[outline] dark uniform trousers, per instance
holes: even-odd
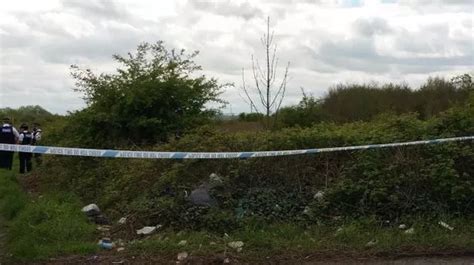
[[[30,153],[19,152],[20,166],[20,173],[25,173],[25,171],[26,169],[26,172],[30,172],[32,169],[32,160],[31,162],[32,154]]]
[[[0,168],[2,168],[10,170],[12,169],[13,161],[13,157],[14,153],[10,151],[0,151]]]
[[[13,127],[11,126],[4,126],[0,127],[0,143],[15,144],[15,137],[13,131]],[[2,168],[10,170],[12,169],[13,161],[13,157],[14,153],[11,151],[0,151],[0,168]]]
[[[20,167],[20,173],[25,173],[25,169],[27,173],[28,172],[32,170],[32,160],[31,162],[32,157],[32,153],[20,152],[19,151]],[[32,133],[27,131],[23,131],[20,137],[22,138],[21,145],[31,145],[32,143],[32,137],[33,139]]]

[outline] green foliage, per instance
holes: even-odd
[[[309,127],[315,123],[324,121],[328,120],[323,111],[322,110],[322,100],[318,100],[312,96],[308,96],[303,92],[303,97],[299,104],[295,106],[285,107],[280,109],[278,113],[278,119],[280,126],[291,127],[296,126],[300,126]]]
[[[262,218],[272,222],[277,221],[282,221],[282,222],[295,219],[295,216],[301,216],[304,210],[305,204],[309,199],[303,197],[305,194],[280,190],[264,188],[255,188],[243,193],[246,194],[238,201],[238,211],[243,211],[237,216],[240,218],[256,216],[262,217]]]
[[[212,102],[221,102],[218,98],[222,86],[218,84],[216,79],[208,79],[204,75],[196,76],[196,71],[201,70],[200,66],[196,65],[193,60],[198,52],[188,54],[183,50],[167,50],[161,41],[154,44],[144,43],[138,46],[136,53],[129,53],[127,57],[114,54],[114,59],[123,66],[116,73],[110,74],[103,73],[98,75],[94,74],[90,69],[81,69],[77,66],[72,66],[72,76],[76,79],[77,91],[82,92],[88,106],[86,109],[73,113],[70,118],[67,129],[72,134],[77,135],[77,141],[87,146],[113,147],[129,144],[140,145],[146,143],[155,143],[159,141],[166,141],[171,135],[182,132],[206,121],[214,114],[215,110],[205,110],[205,104]]]
[[[461,75],[453,77],[451,80],[451,82],[457,89],[462,90],[474,91],[474,84],[472,80],[472,76],[471,75],[466,73],[466,74]]]
[[[282,108],[278,114],[279,126],[283,127],[302,126],[307,127],[319,122],[335,122],[339,123],[370,120],[381,114],[388,113],[400,114],[409,113],[417,113],[421,119],[428,119],[437,115],[456,105],[465,103],[469,95],[474,89],[471,75],[465,74],[452,78],[450,82],[440,78],[430,78],[416,90],[411,89],[407,84],[387,84],[381,85],[376,83],[366,84],[339,84],[331,88],[328,94],[319,100],[311,96],[306,95],[303,90],[303,98],[298,105]]]
[[[96,202],[113,217],[132,215],[143,225],[162,225],[179,229],[212,229],[239,228],[250,218],[264,223],[291,222],[306,224],[325,222],[338,218],[361,218],[373,215],[375,219],[396,220],[408,216],[431,215],[474,216],[472,206],[474,165],[474,149],[471,141],[434,145],[411,146],[371,150],[240,160],[198,160],[176,161],[124,159],[108,159],[65,157],[46,157],[42,173],[42,185],[51,190],[74,192],[87,202]],[[195,128],[182,137],[159,146],[142,147],[148,150],[175,151],[212,151],[221,152],[250,150],[261,151],[317,148],[407,141],[469,135],[474,135],[474,105],[472,99],[457,99],[471,86],[466,78],[461,83],[457,81],[447,82],[441,79],[431,79],[418,91],[392,85],[378,88],[367,85],[339,89],[322,101],[306,96],[293,113],[283,111],[279,114],[283,121],[294,119],[297,126],[278,130],[258,132],[247,130],[239,133],[223,132],[210,125]],[[200,185],[209,182],[210,173],[219,173],[223,184],[210,190],[217,203],[212,208],[195,206],[183,197]],[[111,138],[121,131],[114,127],[96,134],[97,127],[86,127],[74,136],[67,144],[100,147],[108,142],[102,142],[105,133],[109,133]],[[337,112],[323,112],[333,104],[346,104],[356,112],[366,110],[347,118],[356,121],[342,123],[323,121],[328,120],[338,121]],[[421,104],[417,95],[428,98],[432,95],[445,95],[450,100],[432,98],[426,102],[439,102],[433,105]],[[73,115],[71,121],[96,110],[92,101],[89,108]],[[405,112],[415,109],[421,105],[426,112]],[[319,192],[324,192],[323,198],[313,198]],[[358,102],[360,95],[369,98]],[[354,102],[345,102],[355,95]]]
[[[265,117],[265,115],[261,113],[240,113],[238,117],[238,121],[256,122],[263,121]]]
[[[74,191],[86,201],[95,201],[118,217],[127,214],[134,214],[144,224],[162,224],[168,227],[196,229],[208,229],[239,228],[250,218],[256,218],[266,223],[281,222],[313,223],[331,220],[339,216],[354,218],[373,216],[380,219],[396,220],[407,216],[448,214],[458,216],[474,216],[470,201],[474,192],[472,177],[474,173],[474,149],[471,141],[455,143],[445,143],[437,145],[412,146],[352,152],[324,153],[312,155],[236,160],[191,160],[178,162],[168,161],[103,159],[55,157],[45,161],[43,182],[58,189]],[[420,121],[416,114],[400,115],[384,114],[369,122],[359,122],[340,124],[320,123],[308,128],[293,128],[257,133],[223,133],[210,127],[203,127],[177,141],[161,146],[159,150],[202,151],[280,150],[315,148],[430,139],[474,134],[474,105],[467,104],[450,109],[438,117]],[[214,208],[192,206],[183,196],[201,184],[209,181],[209,174],[214,172],[222,176],[223,184],[210,190],[217,202]],[[324,191],[324,198],[320,200],[312,197],[319,191]]]
[[[52,114],[38,105],[34,106],[23,106],[16,109],[8,108],[4,108],[0,109],[0,118],[7,117],[11,119],[13,124],[17,126],[21,125],[23,123],[29,124],[30,126],[36,123],[40,124],[42,126],[46,126],[57,119],[58,119],[62,116]]]

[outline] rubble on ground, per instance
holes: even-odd
[[[155,232],[157,229],[161,228],[161,225],[157,225],[155,226],[146,226],[138,230],[136,230],[136,233],[139,235],[149,235]]]
[[[179,254],[178,252],[177,259],[178,261],[182,261],[188,258],[188,253],[186,252],[180,252]]]
[[[99,207],[95,204],[90,204],[82,208],[82,212],[84,212],[90,221],[96,224],[101,225],[110,225],[110,222],[108,218],[101,212]]]

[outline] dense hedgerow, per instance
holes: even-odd
[[[240,160],[210,160],[168,161],[56,157],[48,159],[44,171],[44,184],[61,189],[72,190],[86,202],[97,202],[112,215],[134,214],[141,223],[162,224],[178,228],[215,229],[238,226],[250,219],[257,219],[266,222],[317,222],[343,217],[374,216],[378,218],[395,219],[415,215],[435,216],[444,214],[466,216],[474,214],[472,199],[474,195],[474,146],[472,141],[454,143],[308,155]],[[273,150],[342,146],[375,143],[383,143],[468,135],[474,135],[474,106],[472,102],[449,110],[438,117],[420,121],[415,113],[400,116],[385,114],[369,122],[359,122],[342,124],[322,123],[309,128],[293,128],[272,132],[250,133],[222,133],[210,127],[203,127],[177,141],[161,146],[146,149],[190,151],[228,151]],[[184,195],[204,182],[208,182],[210,172],[221,175],[222,182],[210,191],[218,203],[212,208],[192,206],[186,199]],[[325,193],[321,200],[313,197],[318,191]]]

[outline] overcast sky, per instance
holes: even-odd
[[[115,67],[111,54],[133,51],[139,43],[164,40],[166,47],[201,51],[196,61],[202,66],[206,75],[218,78],[222,83],[235,82],[235,88],[227,88],[223,96],[230,104],[224,111],[237,113],[250,110],[240,97],[241,68],[250,69],[252,53],[261,58],[262,52],[260,38],[265,31],[266,16],[271,16],[271,26],[275,32],[281,68],[287,61],[291,62],[286,105],[297,103],[301,97],[300,86],[315,96],[323,96],[330,86],[342,82],[407,82],[416,88],[429,76],[451,77],[455,75],[473,71],[474,56],[473,29],[473,4],[468,0],[295,0],[210,1],[100,0],[95,1],[73,0],[17,0],[2,2],[0,10],[0,107],[17,107],[23,105],[40,105],[52,112],[62,114],[85,107],[80,95],[72,91],[74,83],[68,72],[71,64],[92,68],[97,72],[112,71]]]

